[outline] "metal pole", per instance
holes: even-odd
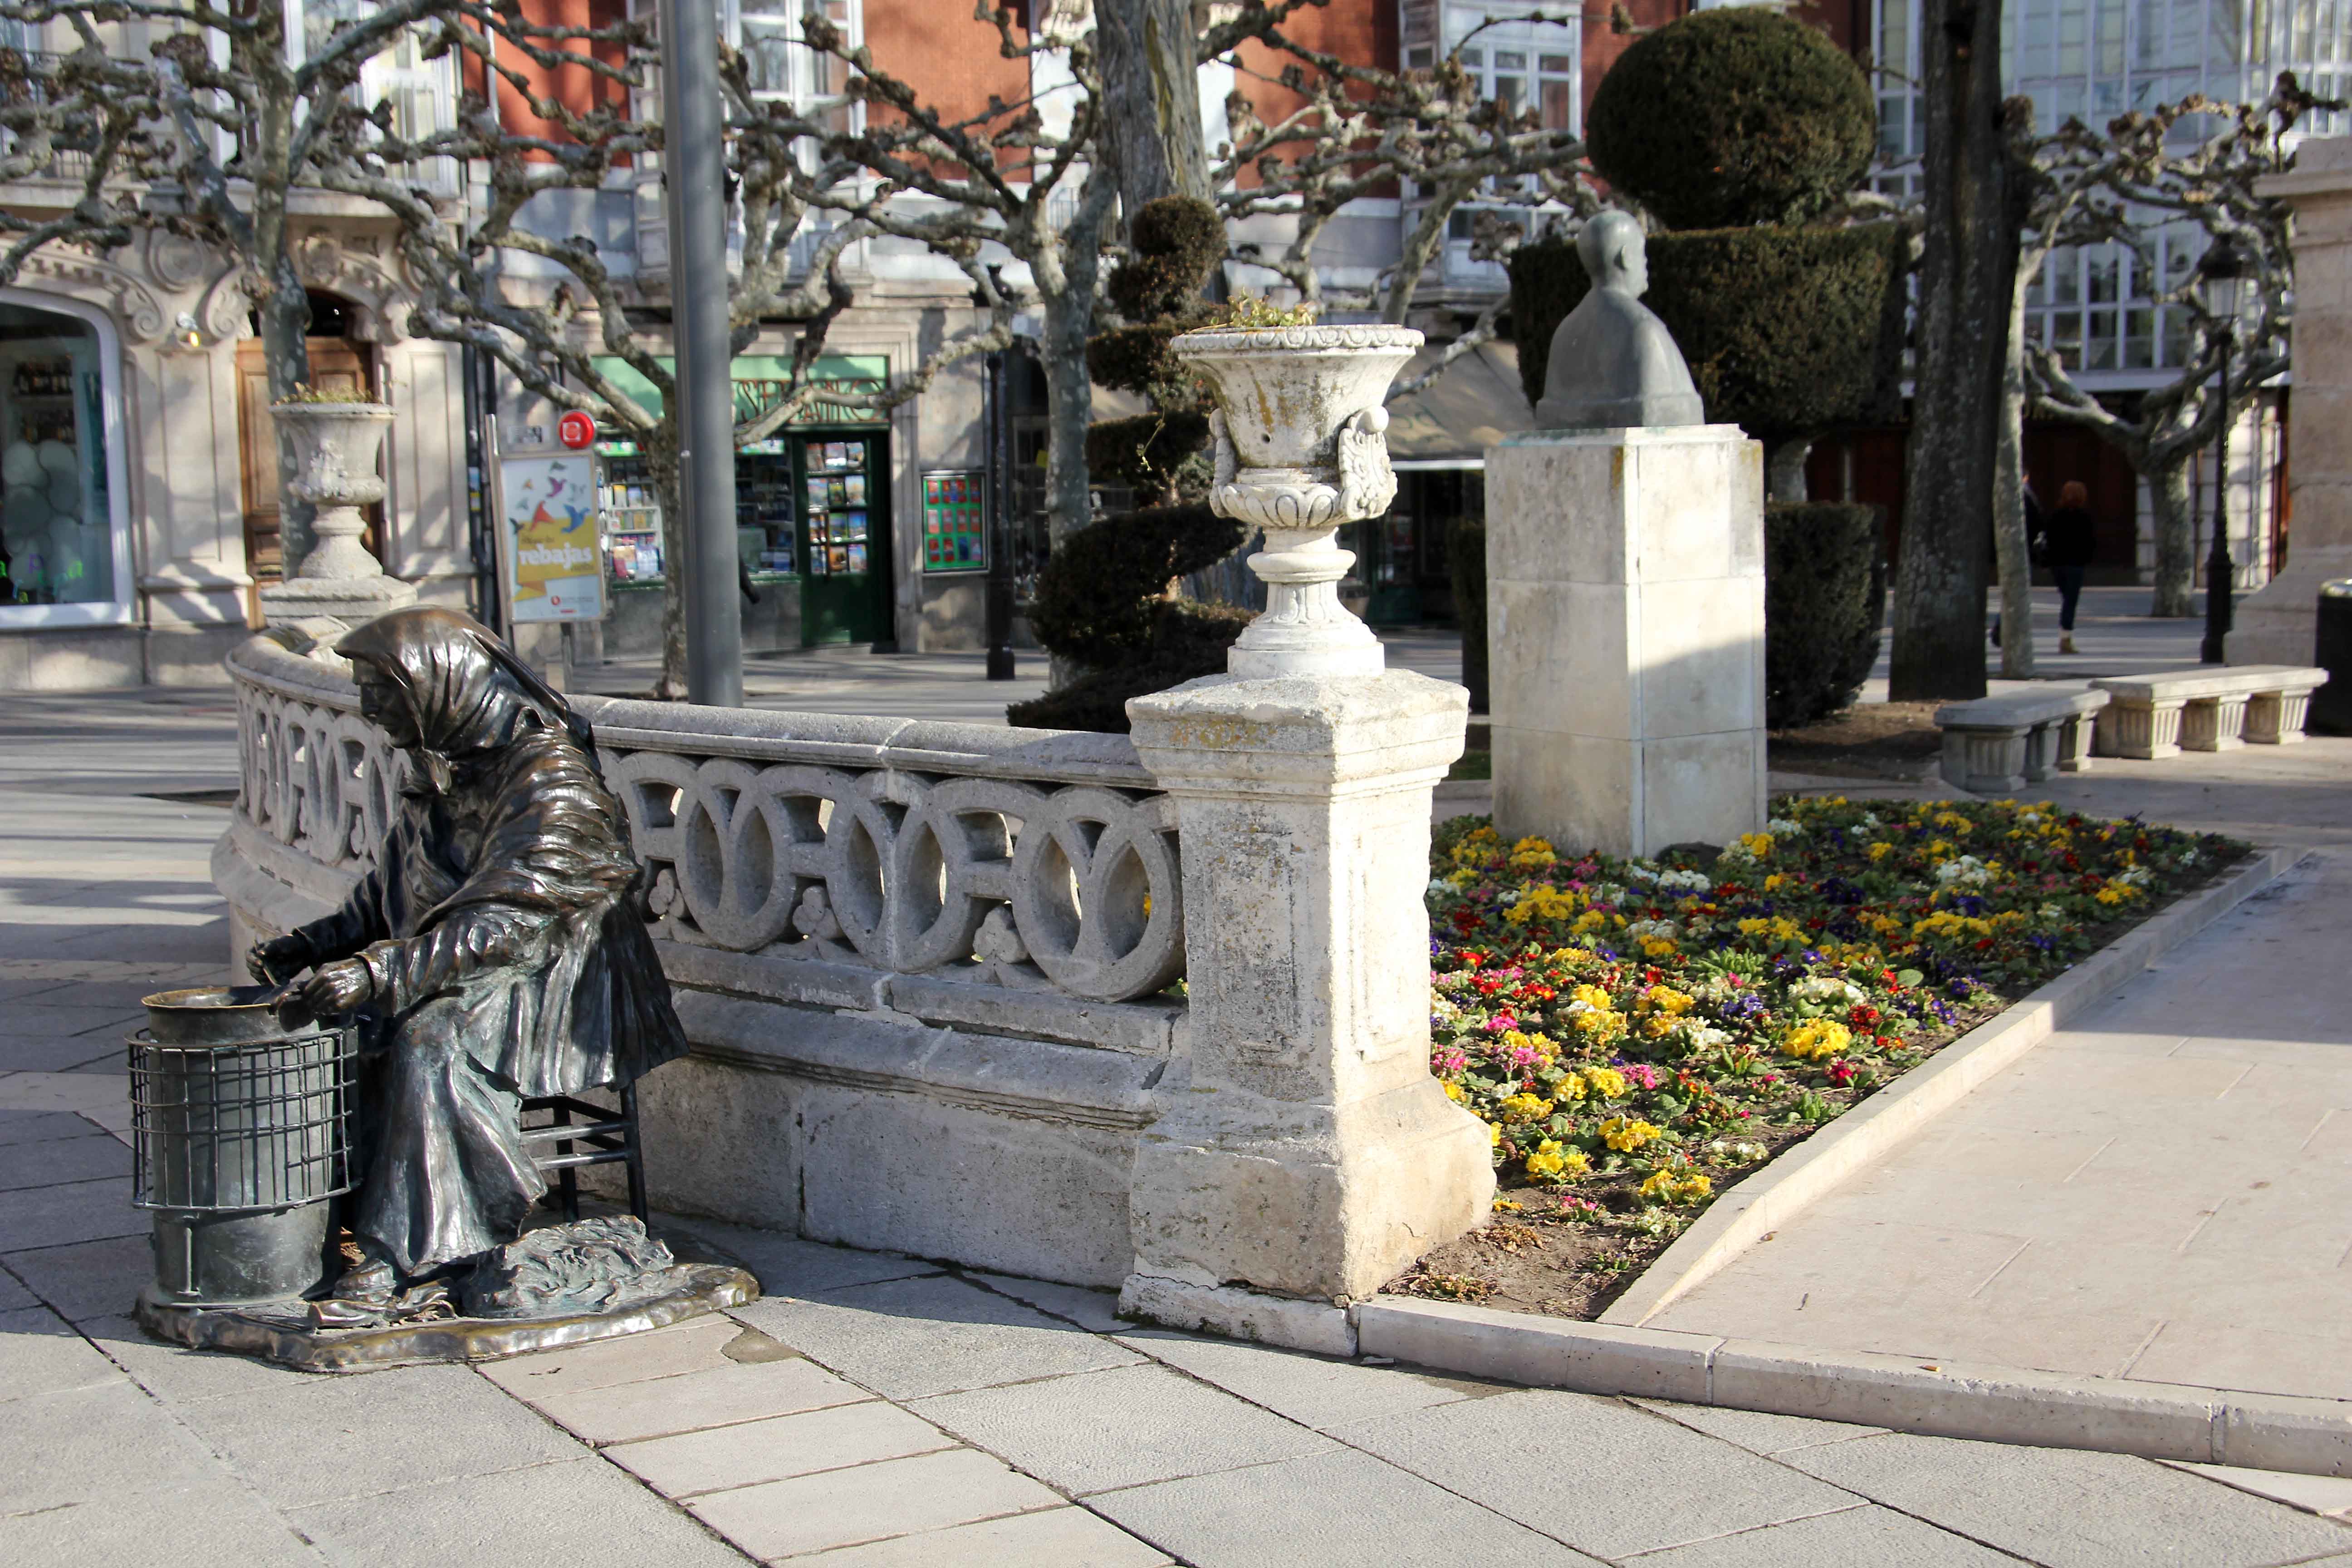
[[[1010,643],[1014,597],[1011,502],[1015,488],[1011,469],[1013,450],[1009,401],[1010,355],[1002,351],[988,355],[989,441],[987,509],[987,578],[984,602],[987,645],[986,676],[991,681],[1015,679],[1015,658]]]
[[[680,485],[688,559],[669,568],[683,571],[689,701],[731,707],[742,705],[741,623],[739,598],[730,353],[720,89],[717,79],[718,7],[708,0],[661,0],[673,326],[679,404]]]
[[[2233,334],[2226,329],[2222,331],[2220,378],[2220,416],[2217,427],[2213,531],[2207,566],[2206,627],[2200,648],[2200,662],[2217,665],[2224,663],[2225,640],[2233,622],[2232,564],[2228,544],[2227,491],[2229,425],[2228,373]]]

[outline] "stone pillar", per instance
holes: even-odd
[[[1396,328],[1304,328],[1188,334],[1175,345],[1218,389],[1216,509],[1268,529],[1267,546],[1249,564],[1270,588],[1269,608],[1232,653],[1230,673],[1129,702],[1137,753],[1177,802],[1182,858],[1191,1047],[1159,1087],[1165,1110],[1142,1136],[1129,1198],[1135,1260],[1121,1308],[1154,1319],[1341,1354],[1355,1344],[1344,1308],[1489,1215],[1494,1184],[1488,1132],[1446,1097],[1429,1071],[1427,864],[1433,787],[1463,749],[1468,696],[1461,687],[1381,667],[1378,641],[1339,604],[1335,586],[1352,558],[1329,540],[1339,522],[1383,511],[1392,495],[1379,400],[1420,335]],[[1271,433],[1252,420],[1279,409]]]
[[[2352,137],[2304,141],[2294,170],[2259,182],[2261,194],[2288,198],[2294,208],[2295,315],[2292,391],[2288,400],[2291,523],[2284,566],[2265,586],[2237,603],[2225,650],[2228,664],[2312,665],[2315,657],[2316,599],[2323,582],[2352,576]]]
[[[1486,454],[1489,683],[1496,829],[1507,840],[1539,835],[1570,854],[1594,849],[1619,856],[1649,856],[1677,843],[1725,844],[1765,825],[1767,765],[1764,724],[1762,448],[1732,425],[1537,432],[1509,437]]]

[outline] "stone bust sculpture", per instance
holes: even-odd
[[[1683,355],[1662,321],[1639,301],[1648,284],[1644,243],[1639,222],[1629,214],[1612,209],[1590,220],[1577,238],[1578,253],[1594,286],[1559,326],[1551,340],[1544,395],[1536,409],[1536,425],[1544,429],[1582,429],[1703,424],[1704,410]]]

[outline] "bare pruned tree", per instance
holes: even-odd
[[[2344,106],[2306,92],[2292,73],[2282,73],[2261,101],[2230,105],[2196,95],[2167,107],[2116,118],[2101,132],[2073,121],[2023,149],[2036,182],[2035,216],[2012,307],[2015,418],[2025,410],[2090,428],[2119,449],[2148,489],[2157,537],[2152,615],[2187,616],[2192,605],[2196,524],[2189,498],[2189,468],[2225,420],[2240,417],[2289,363],[2294,271],[2289,204],[2258,190],[2258,182],[2294,166],[2294,130],[2313,110]],[[2058,246],[2110,243],[2127,254],[2155,319],[2179,323],[2170,335],[2179,355],[2171,380],[2137,395],[2127,413],[2111,407],[2078,384],[2059,344],[2024,341],[2024,294],[2031,275]],[[2254,306],[2225,336],[2206,305],[2195,268],[2161,266],[2159,237],[2190,225],[2207,244],[2233,244],[2248,269]],[[2003,546],[2017,556],[2015,580],[2023,581],[2022,524],[2005,521]],[[2225,342],[2230,397],[2226,410],[2217,394]]]
[[[1462,54],[1486,28],[1515,21],[1557,23],[1557,16],[1533,11],[1523,17],[1493,17],[1470,32],[1432,69],[1395,71],[1358,64],[1293,41],[1272,18],[1258,22],[1250,32],[1286,59],[1269,80],[1304,101],[1271,123],[1260,118],[1248,93],[1236,89],[1226,103],[1234,140],[1220,150],[1216,169],[1219,207],[1232,222],[1276,214],[1294,226],[1279,252],[1244,243],[1234,258],[1273,273],[1304,300],[1332,308],[1375,312],[1384,322],[1404,322],[1459,206],[1479,196],[1586,217],[1601,205],[1579,135],[1542,125],[1538,113],[1484,96],[1477,76],[1463,68]],[[1353,200],[1409,193],[1414,214],[1398,260],[1365,289],[1337,290],[1326,283],[1315,255],[1333,219]],[[1391,399],[1419,390],[1495,334],[1507,299],[1499,296],[1422,372],[1391,386]],[[1482,210],[1473,251],[1479,259],[1501,259],[1527,233],[1520,222]]]
[[[485,41],[459,27],[445,32],[442,46],[468,51],[519,89],[551,132],[508,131],[478,99],[456,128],[404,141],[374,117],[348,111],[325,184],[377,202],[400,217],[404,260],[425,290],[410,325],[421,334],[473,346],[509,370],[524,387],[561,407],[582,410],[638,444],[662,509],[667,559],[659,697],[676,699],[685,689],[683,574],[688,521],[680,506],[677,381],[671,363],[658,351],[659,321],[628,276],[616,276],[592,237],[546,232],[527,209],[545,192],[598,189],[619,162],[660,153],[662,126],[602,108],[583,115],[540,94]],[[737,406],[736,444],[748,445],[807,415],[814,404],[882,411],[919,395],[952,364],[1011,342],[1013,306],[972,250],[956,258],[986,317],[984,327],[950,339],[880,389],[846,388],[817,377],[829,330],[856,299],[847,270],[900,188],[823,149],[841,117],[756,94],[744,57],[723,48],[719,77],[729,104],[724,154],[741,259],[728,274],[731,358],[768,330],[787,328],[793,342],[784,379],[761,384],[759,402]],[[460,158],[487,166],[487,199],[478,210],[454,216],[403,174],[404,166],[427,158]],[[634,23],[595,35],[626,48],[624,62],[583,65],[635,87],[654,79],[658,64],[652,40]],[[510,255],[541,263],[526,279],[504,265]],[[637,395],[642,383],[660,394],[656,404]]]

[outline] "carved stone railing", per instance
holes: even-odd
[[[1173,809],[1122,737],[826,715],[727,710],[582,696],[575,704],[596,730],[605,778],[625,804],[636,849],[650,869],[656,936],[672,943],[808,965],[822,994],[859,969],[1097,1002],[1124,1002],[1164,991],[1183,973],[1182,889]],[[257,638],[230,658],[239,696],[243,825],[320,867],[358,876],[371,866],[396,799],[402,759],[357,712],[356,690],[340,670]]]

